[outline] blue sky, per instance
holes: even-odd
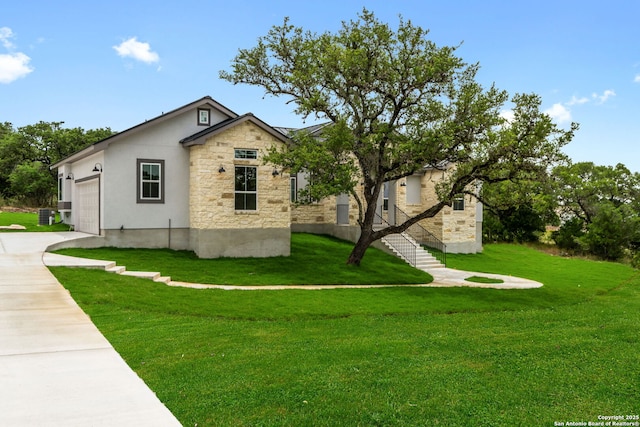
[[[562,127],[575,120],[581,128],[565,151],[575,161],[592,161],[606,166],[621,163],[640,173],[640,24],[640,1],[632,0],[565,0],[525,2],[511,0],[455,1],[410,0],[382,1],[282,1],[237,1],[185,0],[174,2],[112,0],[108,2],[7,0],[0,11],[0,122],[9,122],[17,127],[44,121],[64,121],[66,127],[125,129],[207,95],[240,114],[251,112],[273,126],[304,126],[283,98],[264,98],[260,88],[236,86],[218,79],[218,71],[228,68],[239,48],[253,47],[257,39],[289,15],[292,23],[315,32],[336,31],[343,20],[354,19],[364,6],[395,27],[399,15],[430,31],[430,38],[440,45],[461,45],[457,53],[469,63],[480,62],[479,81],[487,86],[493,83],[511,93],[534,92],[542,96],[544,107]]]

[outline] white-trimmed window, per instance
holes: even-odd
[[[235,149],[234,151],[234,155],[235,159],[257,159],[257,150],[253,149]]]
[[[257,167],[253,166],[235,166],[235,210],[253,211],[257,210]]]
[[[211,110],[206,108],[198,108],[197,111],[198,117],[197,124],[200,126],[210,126],[211,122]]]
[[[137,203],[164,203],[164,160],[137,159]]]

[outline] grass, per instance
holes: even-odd
[[[24,230],[12,230],[0,229],[0,232],[41,232],[64,231],[69,231],[69,225],[58,223],[51,225],[42,226],[38,225],[38,213],[12,212],[0,212],[0,226],[9,226],[13,224],[23,225],[27,228]],[[60,221],[59,216],[56,216],[56,221]]]
[[[232,285],[278,285],[337,284],[411,284],[430,283],[433,279],[429,274],[412,268],[401,260],[374,248],[368,249],[361,268],[345,264],[353,245],[330,237],[299,233],[293,233],[291,243],[291,257],[259,258],[247,258],[199,259],[193,252],[164,249],[122,249],[108,248],[86,249],[69,248],[55,251],[60,254],[114,261],[132,271],[158,271],[174,280],[195,283]]]
[[[507,290],[460,288],[394,288],[306,291],[232,291],[171,288],[148,281],[91,270],[51,268],[55,274],[119,352],[185,426],[324,426],[445,425],[449,426],[544,425],[569,421],[598,421],[598,415],[638,413],[640,369],[640,279],[637,272],[623,265],[551,257],[521,246],[490,245],[479,255],[447,255],[450,266],[488,273],[515,274],[544,282],[544,288],[528,290]]]
[[[504,283],[504,280],[480,276],[472,276],[465,279],[467,281],[477,283],[491,284],[495,284]]]

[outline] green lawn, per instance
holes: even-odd
[[[351,244],[330,237],[299,233],[293,233],[291,243],[291,257],[257,258],[198,259],[193,252],[156,249],[149,250],[104,248],[92,249],[64,249],[55,252],[61,254],[114,261],[132,271],[158,271],[174,280],[195,283],[231,285],[268,285],[347,284],[411,284],[430,283],[433,279],[429,274],[415,269],[399,259],[374,248],[368,250],[361,268],[347,265],[346,261],[352,248]]]
[[[124,358],[185,426],[365,426],[434,425],[453,426],[552,425],[556,422],[598,422],[598,415],[631,415],[640,413],[640,278],[637,271],[623,265],[552,257],[518,245],[488,245],[482,255],[448,255],[449,266],[490,273],[515,274],[544,282],[544,288],[528,290],[505,290],[462,288],[395,288],[306,291],[232,291],[173,288],[148,281],[91,270],[51,268]]]
[[[42,226],[38,226],[38,213],[8,212],[0,212],[0,226],[9,226],[13,224],[21,225],[26,227],[26,230],[12,230],[0,229],[0,232],[40,232],[63,231],[69,231],[69,226],[65,224],[57,224]],[[60,220],[59,216],[56,216],[56,221]]]

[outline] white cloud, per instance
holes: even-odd
[[[589,102],[589,98],[585,97],[583,97],[579,98],[574,95],[568,103],[567,101],[566,105],[570,106],[575,105],[580,105],[585,104]]]
[[[15,37],[13,31],[7,27],[0,27],[0,43],[10,53],[0,54],[0,83],[7,84],[25,76],[33,71],[33,67],[29,66],[31,58],[25,54],[20,52],[13,52],[15,46],[11,40]]]
[[[149,64],[154,63],[159,61],[159,55],[155,52],[151,51],[151,46],[147,43],[137,41],[137,37],[133,37],[124,41],[119,45],[113,47],[119,56],[124,57],[129,57]]]
[[[592,98],[596,100],[601,104],[605,102],[611,97],[616,96],[616,95],[615,91],[611,90],[605,90],[602,95],[598,95],[597,93],[592,93]]]
[[[11,29],[7,27],[0,27],[0,41],[5,48],[8,49],[12,49],[14,48],[14,44],[9,40],[14,37],[14,35]]]
[[[640,83],[640,74],[637,74],[634,79],[634,82],[639,83]]]
[[[547,114],[553,119],[560,123],[567,122],[571,121],[571,112],[565,106],[560,103],[556,103],[550,108],[543,112]]]
[[[513,110],[503,110],[499,112],[500,117],[501,117],[506,120],[507,123],[511,123],[514,120],[515,116]]]
[[[7,54],[0,54],[0,83],[8,84],[20,78],[25,76],[33,71],[33,67],[29,66],[31,58],[23,53],[17,52],[19,53]]]

